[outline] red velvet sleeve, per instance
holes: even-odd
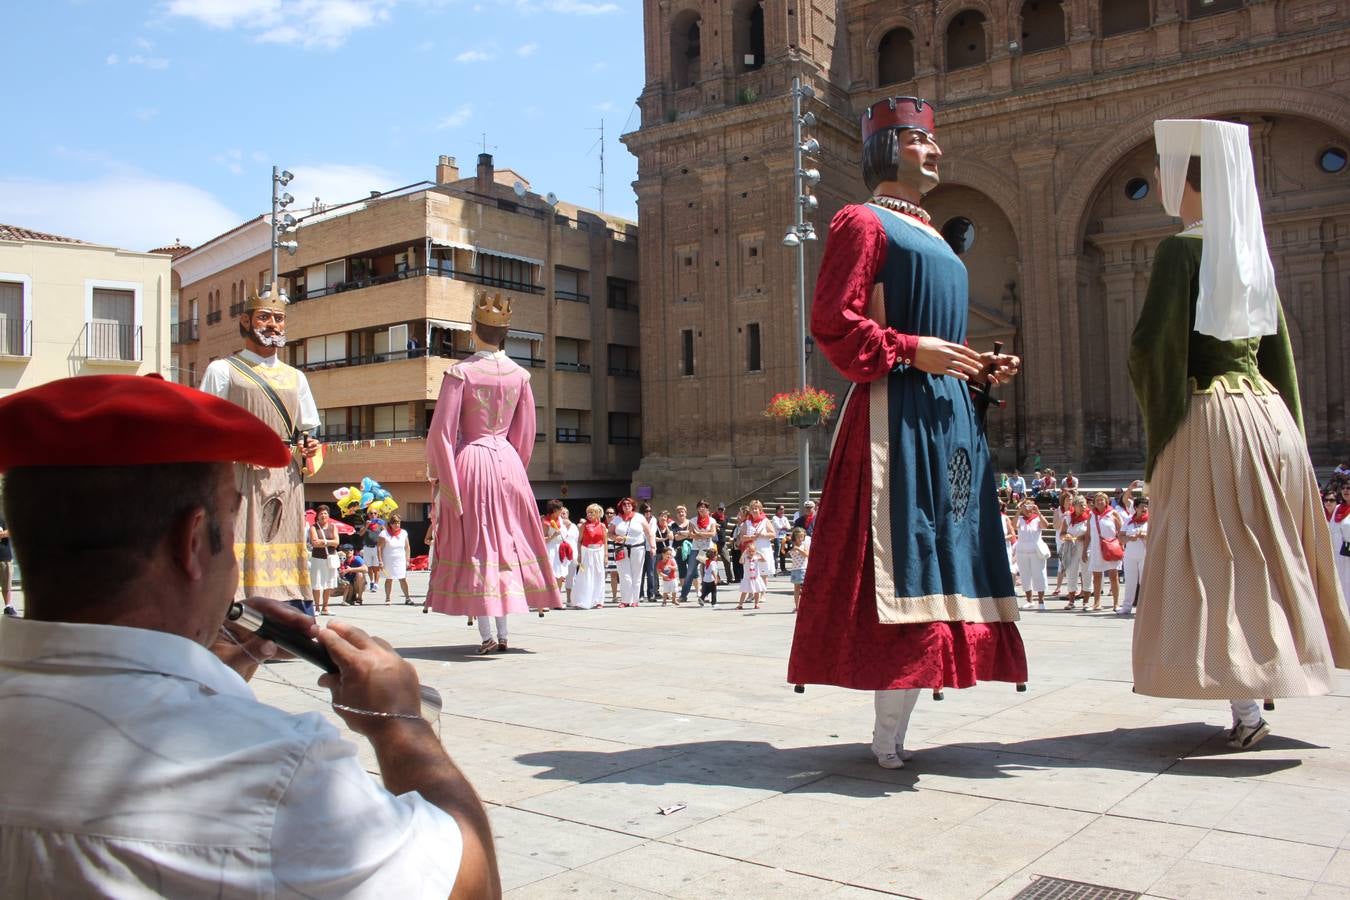
[[[816,285],[811,316],[811,330],[816,343],[842,375],[854,382],[867,383],[888,374],[897,364],[911,364],[918,341],[917,336],[904,334],[879,324],[867,315],[876,277],[885,260],[887,241],[885,231],[875,214],[860,205],[850,205],[840,210],[832,220]]]

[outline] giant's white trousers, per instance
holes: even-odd
[[[507,616],[496,617],[478,616],[476,622],[481,637],[484,642],[492,639],[492,625],[495,620],[498,641],[505,640],[507,636]]]
[[[1261,704],[1256,700],[1236,700],[1229,700],[1234,725],[1241,724],[1248,727],[1254,727],[1258,725],[1262,718]]]
[[[920,693],[920,689],[904,689],[900,690],[883,690],[874,692],[875,715],[874,736],[872,747],[873,753],[879,758],[892,754],[903,755],[903,747],[910,718]]]

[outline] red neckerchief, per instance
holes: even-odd
[[[714,513],[713,516],[715,518],[721,523],[725,523],[726,513]]]
[[[597,521],[593,523],[588,520],[582,526],[580,543],[584,546],[590,546],[604,543],[606,533],[606,529],[603,523]]]
[[[401,525],[390,525],[387,530],[394,535],[398,535],[401,531]]]
[[[1041,517],[1038,511],[1037,512],[1033,512],[1029,518],[1024,514],[1020,517],[1029,523],[1033,520],[1040,519]]]
[[[1075,513],[1071,513],[1069,517],[1071,522],[1074,524],[1080,524],[1087,521],[1087,520],[1091,512],[1084,510],[1082,514]]]
[[[619,515],[625,522],[630,522],[636,512],[630,509],[626,512],[620,512]]]
[[[1147,509],[1139,509],[1132,515],[1131,522],[1133,524],[1146,524],[1149,520],[1149,513]]]
[[[706,530],[709,526],[711,522],[711,516],[699,516],[696,520],[697,526],[700,531]]]
[[[757,515],[753,512],[750,513],[749,518],[753,524],[757,525],[765,519],[765,515],[762,511]]]
[[[812,527],[814,519],[816,514],[814,512],[803,519],[803,529],[809,529]]]
[[[1350,516],[1350,502],[1341,502],[1333,512],[1330,521],[1338,523]]]

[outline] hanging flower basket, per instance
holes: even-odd
[[[784,422],[794,427],[805,428],[817,426],[836,409],[836,401],[834,395],[824,390],[808,386],[800,390],[776,394],[770,401],[764,411],[764,415]]]

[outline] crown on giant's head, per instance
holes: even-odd
[[[932,105],[924,99],[913,97],[891,97],[872,104],[861,116],[861,133],[863,141],[884,129],[905,129],[914,128],[921,129],[931,134],[935,132],[935,117]]]
[[[269,289],[261,295],[255,288],[245,302],[244,310],[249,313],[263,309],[274,310],[283,309],[289,304],[289,300],[285,292],[280,290],[276,283],[272,283]]]
[[[512,303],[510,297],[504,297],[500,294],[490,295],[485,292],[479,294],[474,309],[474,321],[481,324],[497,327],[506,327],[510,324],[512,312]]]

